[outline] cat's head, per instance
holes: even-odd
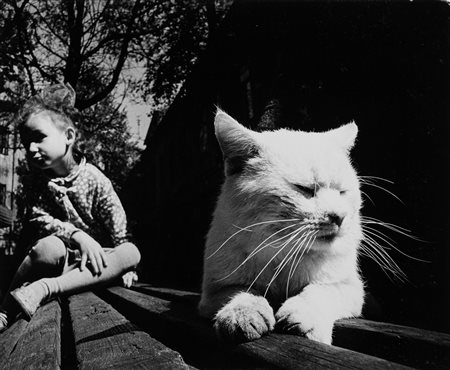
[[[270,220],[298,220],[299,229],[303,227],[302,232],[309,235],[314,242],[310,245],[311,250],[320,250],[334,241],[360,238],[360,228],[359,211],[361,207],[361,197],[358,178],[349,158],[349,151],[353,147],[357,133],[357,126],[353,122],[327,132],[305,132],[282,129],[275,131],[255,132],[244,127],[224,112],[219,110],[215,120],[215,132],[224,157],[226,179],[223,190],[229,194],[230,208],[235,214],[236,220],[247,225],[268,220],[264,226],[273,232],[281,227]]]

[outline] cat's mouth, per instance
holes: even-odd
[[[317,236],[316,239],[327,242],[331,242],[336,238],[337,234],[329,234],[325,235]]]
[[[334,239],[334,238],[338,236],[340,229],[336,224],[335,224],[324,223],[319,225],[318,230],[318,234],[317,232],[316,238],[319,239],[330,241]]]

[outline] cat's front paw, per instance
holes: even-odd
[[[308,304],[308,302],[300,296],[295,296],[285,301],[276,314],[276,324],[277,330],[288,333],[308,337],[306,338],[327,344],[331,344],[332,338],[333,320],[329,318],[323,307],[315,307],[314,304]]]
[[[228,342],[237,343],[251,341],[259,338],[273,329],[275,325],[274,313],[272,308],[264,297],[254,295],[250,293],[242,292],[233,297],[223,308],[219,310],[215,317],[215,322],[214,326],[217,334],[220,339]]]

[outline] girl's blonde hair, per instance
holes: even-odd
[[[40,94],[36,94],[27,100],[17,114],[15,119],[18,125],[19,131],[20,133],[23,126],[27,121],[31,115],[39,113],[44,111],[48,113],[54,125],[61,129],[65,129],[71,127],[78,133],[77,120],[79,113],[75,106],[76,93],[69,83],[59,83],[47,87],[42,90]],[[74,145],[74,156],[82,156],[81,152],[78,147],[79,146]]]
[[[27,121],[30,115],[38,113],[42,111],[46,111],[53,115],[57,116],[60,120],[56,120],[63,123],[63,128],[70,127],[76,128],[76,118],[78,114],[75,104],[76,94],[70,84],[59,83],[47,87],[42,90],[41,93],[33,96],[26,101],[16,116],[16,121],[18,122],[19,128]]]

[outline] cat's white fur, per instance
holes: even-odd
[[[224,156],[226,177],[220,194],[206,242],[202,294],[199,310],[201,315],[215,320],[215,327],[219,336],[236,341],[253,340],[278,327],[280,330],[306,336],[311,339],[331,344],[333,323],[336,319],[359,315],[364,301],[364,290],[358,269],[357,254],[362,235],[360,220],[361,197],[358,178],[347,156],[357,136],[357,126],[353,123],[322,133],[282,130],[257,133],[246,128],[219,109],[215,121],[215,132]],[[275,233],[269,241],[279,238],[296,228],[285,228],[296,221],[267,222],[267,221],[297,219],[307,223],[308,230],[316,230],[317,238],[310,238],[309,250],[305,253],[289,279],[289,274],[295,265],[291,259],[266,291],[267,287],[279,265],[302,234],[281,249],[283,239],[272,245],[262,242]],[[313,195],[306,193],[298,185],[316,189]],[[246,260],[259,245],[258,252]]]

